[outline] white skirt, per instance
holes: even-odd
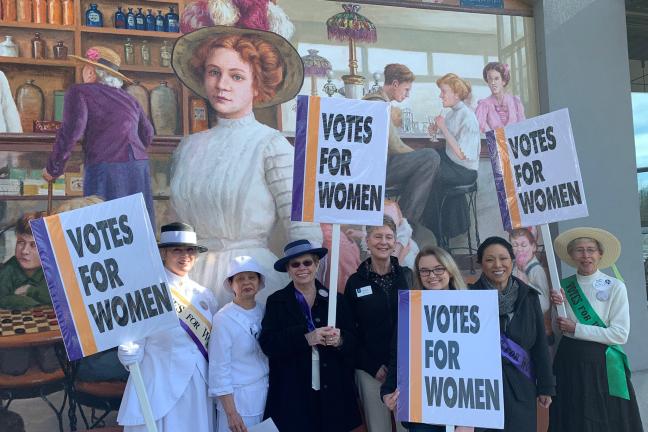
[[[196,367],[184,393],[170,411],[163,417],[156,422],[157,432],[177,432],[181,431],[202,432],[213,432],[213,421],[214,407],[213,400],[208,397],[206,384],[197,368]],[[124,426],[124,432],[148,432],[146,424],[132,426]]]

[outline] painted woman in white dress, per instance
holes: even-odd
[[[175,152],[171,188],[171,202],[179,218],[194,225],[200,239],[210,250],[191,274],[196,280],[214,291],[220,304],[227,304],[233,296],[222,289],[221,282],[225,277],[229,261],[236,256],[245,255],[254,256],[263,267],[270,269],[277,258],[268,248],[268,241],[275,224],[281,225],[288,239],[306,238],[321,243],[322,237],[320,225],[290,222],[292,194],[293,148],[278,131],[260,123],[254,118],[253,107],[267,107],[290,100],[298,93],[303,81],[303,65],[298,54],[289,42],[276,33],[223,26],[201,28],[182,37],[175,44],[172,60],[174,70],[185,85],[208,100],[218,115],[217,125],[209,130],[185,137]],[[267,296],[288,282],[284,275],[269,269],[266,282],[267,289],[260,293],[258,300],[264,303]]]

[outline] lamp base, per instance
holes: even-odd
[[[351,99],[361,99],[364,95],[365,89],[364,84],[366,79],[362,76],[356,75],[345,75],[341,77],[344,83],[344,97]]]

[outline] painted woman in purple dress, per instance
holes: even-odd
[[[491,96],[485,99],[479,100],[476,111],[476,115],[479,123],[481,132],[492,130],[525,120],[524,108],[519,97],[510,94],[506,92],[506,88],[510,80],[510,69],[508,64],[503,64],[499,62],[490,62],[483,68],[483,76],[484,80],[488,85],[491,91]]]
[[[63,121],[42,176],[45,180],[50,181],[62,175],[66,164],[77,142],[83,138],[84,164],[84,178],[83,191],[85,196],[98,195],[108,201],[142,191],[152,224],[156,225],[151,190],[147,148],[152,142],[154,130],[149,120],[136,99],[121,88],[124,82],[131,81],[119,72],[120,57],[114,50],[99,46],[87,49],[86,58],[70,56],[85,63],[82,72],[83,84],[74,84],[67,89],[64,101]]]

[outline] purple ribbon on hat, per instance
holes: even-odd
[[[530,357],[526,350],[509,338],[503,333],[500,334],[501,352],[501,356],[509,361],[512,365],[526,376],[530,380],[535,381],[532,362]]]

